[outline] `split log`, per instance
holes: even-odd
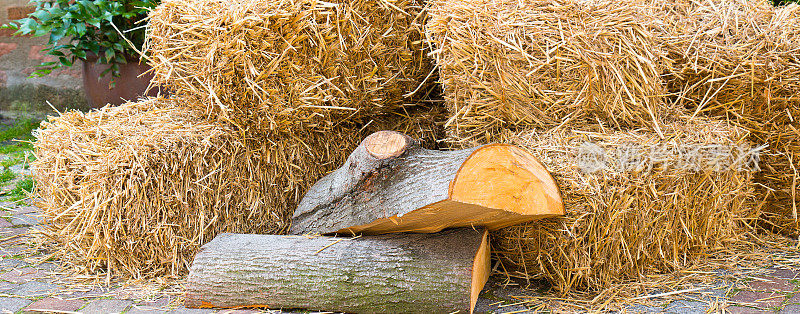
[[[564,214],[563,206],[558,188],[550,173],[530,153],[514,145],[495,144],[457,151],[439,151],[423,149],[410,137],[394,131],[381,131],[368,136],[352,153],[342,167],[324,177],[308,190],[293,216],[291,234],[378,234],[396,232],[414,232],[431,233],[454,227],[481,226],[493,229]]]
[[[487,231],[463,228],[432,234],[396,234],[367,237],[344,238],[238,234],[222,234],[201,248],[192,265],[186,284],[185,306],[195,308],[266,307],[276,309],[300,309],[366,313],[450,313],[456,311],[471,312],[490,273],[490,251]]]

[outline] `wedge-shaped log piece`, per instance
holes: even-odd
[[[215,308],[257,307],[319,310],[356,313],[451,313],[456,311],[471,312],[490,273],[490,251],[487,231],[463,228],[432,234],[410,234],[404,233],[367,237],[345,238],[236,234],[221,234],[202,248],[195,258],[186,285],[185,303],[186,307]]]
[[[513,145],[495,144],[457,151],[439,151],[423,149],[413,140],[404,134],[390,131],[381,131],[368,136],[352,153],[342,167],[324,177],[309,189],[294,214],[291,234],[335,233],[348,234],[378,234],[396,232],[436,232],[453,227],[482,226],[494,229],[543,218],[565,214],[558,187],[550,174],[529,152]]]

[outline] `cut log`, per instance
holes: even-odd
[[[431,233],[454,227],[481,226],[493,229],[564,214],[563,206],[558,188],[550,173],[529,153],[514,145],[495,144],[457,151],[439,151],[423,149],[413,140],[404,134],[390,131],[381,131],[368,136],[352,153],[342,167],[324,177],[309,189],[293,215],[291,234],[378,234],[396,232],[414,232]]]
[[[186,286],[185,306],[195,308],[265,307],[275,309],[300,309],[366,313],[450,313],[456,311],[471,312],[490,273],[488,231],[463,228],[432,234],[396,234],[368,237],[346,238],[238,234],[222,234],[201,248],[191,267]]]

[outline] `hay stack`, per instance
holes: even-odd
[[[186,109],[188,100],[156,98],[102,109],[88,113],[70,112],[44,123],[36,135],[34,169],[46,225],[43,235],[54,245],[55,253],[78,270],[89,272],[106,269],[110,274],[133,278],[166,275],[179,276],[186,270],[196,250],[220,232],[266,233],[282,233],[286,231],[292,211],[306,189],[325,173],[339,166],[364,135],[375,129],[368,126],[342,126],[329,133],[304,132],[276,133],[261,137],[244,137],[233,127],[203,118],[203,113]],[[436,126],[416,119],[417,115],[428,120],[431,111],[379,118],[374,127],[403,128],[418,137],[432,138],[421,133]]]
[[[310,0],[166,0],[151,13],[147,39],[150,63],[154,69],[156,83],[167,86],[172,92],[204,98],[202,110],[242,128],[257,131],[290,130],[299,124],[324,130],[343,120],[353,121],[363,117],[395,111],[409,102],[408,94],[423,89],[419,86],[430,72],[431,64],[424,56],[418,24],[423,17],[421,6],[417,0],[318,1]]]
[[[544,127],[565,124],[576,125],[600,121],[613,127],[648,126],[657,129],[662,120],[677,112],[662,102],[664,91],[660,76],[665,68],[663,54],[652,33],[653,25],[635,10],[612,2],[585,0],[431,0],[429,4],[429,20],[426,26],[426,37],[434,52],[448,108],[454,117],[449,122],[457,135],[462,139],[497,134],[500,129],[518,127]]]
[[[748,156],[739,152],[746,133],[723,122],[697,121],[687,124],[666,124],[663,129],[664,139],[653,131],[607,132],[589,132],[576,130],[507,132],[498,135],[506,141],[525,147],[545,164],[554,176],[561,190],[567,216],[503,229],[495,234],[493,247],[503,262],[530,276],[545,278],[558,290],[564,293],[577,290],[599,290],[615,284],[636,280],[645,280],[647,276],[689,267],[697,256],[742,240],[751,222],[758,218],[758,212],[747,205],[752,192],[751,176],[746,163],[737,162],[737,158]]]
[[[644,0],[639,10],[646,10],[661,26],[657,32],[666,49],[672,64],[665,76],[669,92],[674,100],[698,113],[705,112],[733,117],[776,114],[798,102],[797,94],[800,90],[800,17],[800,6],[794,5],[776,8],[768,1],[728,0],[694,1],[686,0],[673,1]]]
[[[699,114],[705,114],[725,118],[749,130],[752,134],[750,140],[758,145],[768,144],[772,153],[764,159],[764,172],[755,179],[764,186],[761,194],[766,194],[767,223],[781,232],[797,235],[800,231],[797,215],[798,188],[797,171],[800,166],[797,156],[800,152],[800,124],[796,119],[800,113],[800,27],[800,5],[791,5],[775,8],[767,1],[735,0],[692,1],[678,1],[645,0],[641,8],[660,21],[663,28],[659,31],[673,64],[665,78],[672,101]]]

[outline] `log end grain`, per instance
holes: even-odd
[[[557,184],[552,176],[535,157],[523,149],[513,145],[503,144],[494,144],[482,147],[474,152],[463,164],[456,177],[451,184],[450,191],[450,200],[458,202],[479,205],[484,207],[501,210],[525,216],[531,216],[532,220],[541,216],[564,215],[564,208]]]

